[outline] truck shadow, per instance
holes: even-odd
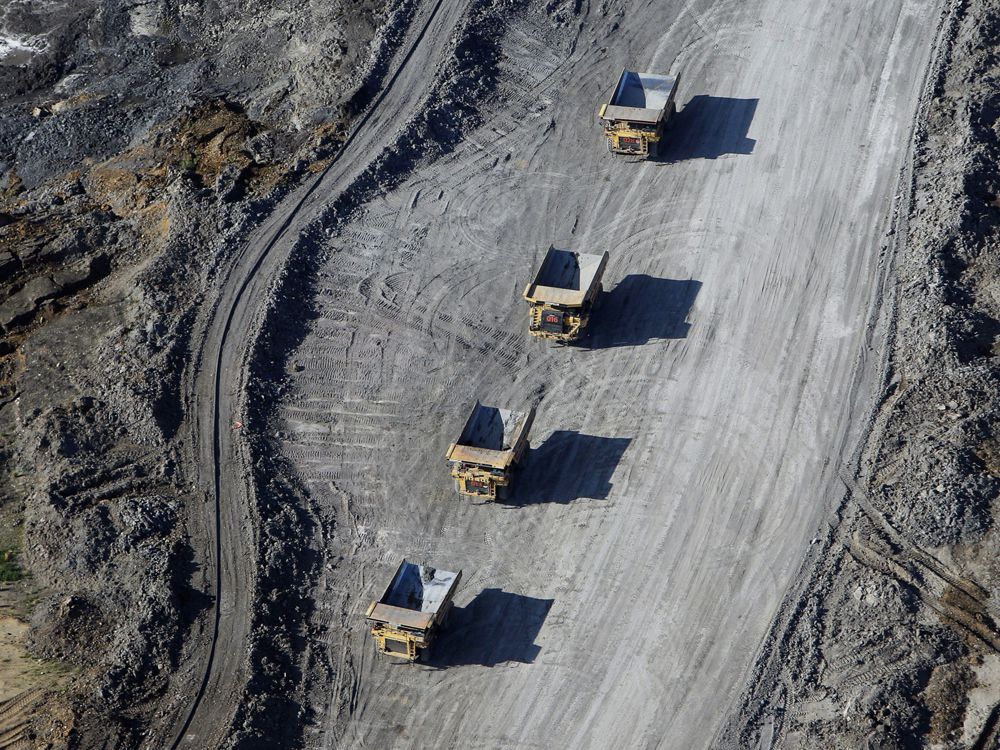
[[[581,498],[605,499],[612,489],[611,479],[632,438],[622,437],[606,437],[583,434],[575,431],[558,430],[552,433],[540,447],[533,449],[528,453],[510,499],[504,502],[510,506],[521,506],[540,503],[568,503]]]
[[[434,668],[445,668],[466,665],[477,665],[491,667],[508,662],[532,663],[542,649],[533,643],[555,600],[534,598],[493,588],[482,590],[466,607],[455,607],[449,615],[447,626],[438,634],[430,654],[423,659],[424,665]]]
[[[645,274],[629,274],[599,300],[588,327],[589,335],[582,343],[593,349],[640,345],[654,339],[678,339],[687,337],[690,327],[686,319],[702,286],[701,282],[693,279],[681,280],[651,277]]]
[[[672,118],[664,137],[660,153],[653,161],[664,163],[670,163],[693,159],[712,159],[731,154],[752,154],[756,141],[747,137],[759,100],[696,95]]]
[[[204,612],[209,611],[215,603],[215,597],[202,591],[195,582],[198,575],[203,569],[195,560],[193,548],[187,544],[181,544],[176,548],[175,569],[173,580],[175,588],[175,602],[179,611],[180,619],[185,629],[192,627],[197,620]],[[181,646],[178,640],[177,647]]]

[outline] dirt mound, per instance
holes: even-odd
[[[0,86],[8,95],[0,105],[0,405],[3,522],[24,530],[15,554],[38,590],[28,646],[34,654],[76,667],[66,693],[44,693],[48,714],[68,716],[55,747],[136,746],[184,657],[183,643],[208,608],[189,543],[188,511],[204,502],[185,457],[183,373],[192,366],[188,342],[203,297],[264,211],[323,164],[344,137],[343,110],[369,65],[369,44],[382,20],[378,2],[321,6],[241,3],[219,6],[80,2],[15,5],[0,14]]]

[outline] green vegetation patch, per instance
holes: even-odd
[[[17,548],[0,549],[0,582],[15,582],[24,578],[24,572],[17,563]]]

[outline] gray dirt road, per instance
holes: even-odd
[[[288,437],[284,448],[319,503],[337,517],[318,600],[336,678],[317,693],[320,717],[308,736],[316,747],[583,748],[699,748],[717,745],[721,725],[738,700],[756,654],[828,511],[844,491],[838,476],[865,421],[887,257],[881,253],[938,17],[936,1],[758,1],[630,3],[620,17],[604,17],[591,5],[578,36],[550,33],[541,18],[518,23],[506,38],[507,76],[487,123],[452,154],[419,171],[334,238],[319,292],[321,315],[295,360],[303,368],[283,409]],[[363,623],[364,609],[402,557],[466,572],[450,627],[428,665],[404,666],[375,657]],[[524,472],[511,506],[477,505],[454,496],[442,457],[475,398],[519,408],[541,398]],[[549,243],[611,255],[590,347],[560,348],[528,339],[520,290]],[[655,71],[682,70],[678,113],[662,163],[629,163],[606,154],[594,118],[600,101],[624,65]]]
[[[186,410],[191,414],[190,435],[197,481],[207,495],[201,512],[187,519],[197,558],[200,588],[210,594],[214,604],[187,647],[191,655],[175,681],[174,691],[180,696],[164,714],[147,744],[151,747],[217,747],[223,745],[240,704],[249,674],[247,661],[252,619],[257,559],[249,452],[240,432],[251,387],[247,384],[249,348],[259,333],[267,295],[302,231],[360,174],[371,158],[387,145],[397,122],[416,113],[431,82],[423,72],[439,64],[444,53],[441,40],[448,38],[464,7],[459,1],[430,2],[419,12],[391,70],[395,72],[382,95],[356,127],[339,158],[326,171],[282,202],[241,250],[216,287],[217,298],[206,300],[193,336],[197,367],[188,373],[186,391],[190,394]]]

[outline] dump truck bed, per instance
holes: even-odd
[[[667,106],[674,94],[678,80],[676,76],[668,76],[651,73],[623,70],[623,71],[610,102],[602,109],[601,118],[605,120],[625,120],[638,123],[655,124],[663,117]]]
[[[550,247],[534,278],[525,291],[524,296],[529,302],[540,302],[571,307],[580,307],[600,283],[608,258],[608,253],[599,254],[586,254]]]
[[[382,596],[369,612],[369,619],[420,630],[427,630],[433,623],[435,618],[452,597],[461,577],[461,570],[456,573],[410,563],[404,559]]]
[[[516,446],[529,427],[534,416],[534,408],[527,412],[521,412],[482,405],[477,401],[459,439],[449,450],[448,460],[504,467],[512,460]]]

